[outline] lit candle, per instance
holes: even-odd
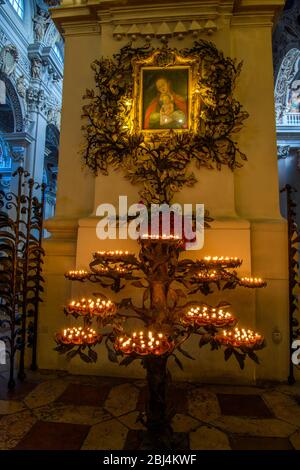
[[[65,277],[70,280],[77,280],[82,281],[88,278],[89,277],[89,273],[87,271],[81,270],[72,270],[66,273],[65,272]]]
[[[186,312],[182,320],[184,324],[188,324],[195,327],[208,326],[215,327],[219,327],[230,326],[236,323],[236,319],[232,315],[230,312],[224,312],[222,308],[213,308],[209,306],[205,305],[193,307],[188,311]]]
[[[199,261],[203,264],[206,265],[223,267],[232,268],[240,266],[242,264],[242,260],[237,257],[220,256],[220,257],[216,256],[212,257],[213,256],[205,256],[203,260]]]
[[[110,250],[111,251],[99,251],[94,254],[97,255],[105,257],[105,256],[109,257],[113,257],[128,256],[129,254],[129,252],[127,251],[118,250],[114,251]]]
[[[265,281],[263,279],[254,277],[244,277],[240,279],[239,284],[244,287],[257,288],[264,287],[267,285]]]
[[[87,344],[96,344],[101,341],[102,337],[96,333],[96,331],[88,327],[83,329],[82,327],[78,328],[74,327],[72,328],[67,328],[62,331],[64,332],[56,334],[56,339],[57,343],[66,344],[82,345]]]
[[[173,234],[169,234],[163,233],[162,235],[145,233],[143,234],[142,234],[140,238],[143,240],[160,240],[169,242],[172,241],[177,241],[177,242],[181,240],[181,237],[178,235]]]
[[[116,312],[116,305],[110,300],[104,301],[106,300],[97,299],[96,304],[92,299],[87,300],[84,298],[79,301],[71,301],[65,309],[66,314],[76,315],[80,315],[85,316],[83,315],[96,316],[113,316]]]
[[[138,336],[136,332],[133,332],[132,336],[126,336],[126,341],[121,341],[122,337],[117,339],[115,343],[115,348],[121,351],[125,354],[129,354],[146,355],[150,354],[161,355],[165,353],[171,349],[172,343],[162,333],[158,333],[150,331],[147,334],[141,331]]]
[[[248,348],[254,348],[258,345],[262,344],[264,338],[259,334],[249,329],[246,331],[244,328],[240,329],[236,327],[233,331],[228,331],[224,330],[222,334],[215,337],[217,341],[218,341],[222,344],[227,345],[231,345],[235,347],[239,347],[244,346]]]
[[[197,273],[197,278],[205,282],[210,281],[214,281],[218,280],[219,277],[217,272],[214,269],[213,271],[201,272]]]

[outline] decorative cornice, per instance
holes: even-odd
[[[278,14],[283,7],[286,0],[235,0],[235,1],[231,23],[232,26],[265,26],[269,27],[273,25],[274,19]]]
[[[125,39],[128,38],[134,41],[139,37],[144,37],[148,41],[155,37],[164,41],[164,38],[173,36],[183,40],[183,36],[190,35],[196,38],[200,32],[209,36],[218,30],[217,20],[212,19],[201,21],[200,18],[187,21],[168,22],[164,21],[161,23],[156,23],[148,22],[145,26],[145,23],[123,24],[118,23],[113,31],[113,37],[117,40]]]
[[[257,12],[252,11],[248,12],[246,11],[244,12],[240,12],[232,16],[231,22],[231,26],[236,27],[236,26],[241,27],[252,27],[261,26],[272,27],[274,20],[274,12],[259,11]]]
[[[275,15],[284,4],[284,0],[208,0],[200,1],[182,0],[178,2],[171,0],[166,0],[160,3],[137,0],[117,1],[107,0],[88,2],[84,0],[78,1],[67,0],[59,7],[51,10],[52,18],[61,32],[67,35],[100,34],[100,25],[111,25],[115,39],[120,39],[128,37],[134,40],[139,36],[150,37],[161,37],[160,30],[165,24],[165,29],[170,30],[164,36],[176,36],[180,39],[186,34],[212,34],[219,29],[218,21],[231,20],[232,26],[272,26]],[[199,24],[196,29],[192,29],[195,21]]]
[[[19,132],[15,133],[2,133],[2,135],[3,139],[11,145],[18,145],[26,147],[31,144],[34,140],[34,139],[29,133],[25,132]]]
[[[79,5],[75,6],[61,7],[57,8],[51,10],[51,16],[53,20],[57,27],[61,27],[62,23],[77,21],[87,21],[87,20],[95,17],[95,14],[91,8],[87,7],[83,7]]]
[[[300,146],[299,141],[300,143],[300,128],[298,127],[293,128],[290,126],[291,127],[285,126],[280,126],[280,127],[276,129],[277,141],[278,145],[289,145],[291,149],[292,148],[299,148]]]
[[[248,11],[252,11],[257,12],[260,10],[271,11],[275,12],[282,9],[285,3],[285,0],[235,0],[234,11],[235,12]]]
[[[71,23],[69,22],[65,22],[67,23],[62,22],[60,26],[61,26],[63,33],[64,37],[71,36],[94,35],[99,35],[101,32],[101,27],[98,21],[75,21]]]
[[[123,27],[127,32],[137,25],[137,28],[142,30],[144,26],[150,23],[155,26],[152,28],[157,31],[163,23],[171,24],[170,30],[173,34],[174,29],[178,28],[178,23],[188,22],[184,25],[188,31],[194,19],[201,22],[201,29],[211,32],[217,29],[215,24],[210,24],[209,22],[215,22],[220,15],[230,15],[233,7],[233,0],[223,0],[187,1],[177,2],[173,0],[166,0],[162,3],[128,0],[124,6],[124,2],[113,1],[109,0],[87,5],[63,4],[61,7],[51,10],[52,18],[61,32],[71,23],[90,23],[99,22],[99,24],[110,24],[115,28],[119,25]],[[76,29],[72,31],[75,33]]]
[[[52,234],[54,239],[70,239],[68,240],[74,239],[74,242],[77,238],[78,226],[78,219],[68,219],[57,216],[52,218],[45,221],[44,225],[47,230]]]

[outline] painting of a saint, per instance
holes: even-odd
[[[175,67],[167,69],[153,68],[142,68],[142,130],[161,129],[188,129],[189,125],[189,120],[188,116],[189,110],[189,69],[186,67]]]

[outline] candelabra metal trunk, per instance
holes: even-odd
[[[149,443],[152,448],[172,448],[172,439],[173,433],[171,425],[171,417],[167,405],[167,398],[168,376],[167,365],[169,354],[167,353],[161,356],[150,356],[145,358],[144,363],[146,374],[148,393],[146,407],[146,424]],[[142,243],[141,251],[144,258],[148,258],[151,263],[151,268],[147,279],[150,287],[150,303],[153,314],[151,319],[149,329],[156,331],[161,331],[166,328],[168,317],[168,307],[167,298],[169,286],[172,281],[170,274],[172,271],[170,262],[173,256],[177,260],[176,250],[171,245],[159,242],[154,244]]]
[[[146,374],[148,393],[146,405],[146,416],[147,440],[152,448],[172,448],[172,439],[173,433],[170,420],[170,415],[167,406],[167,397],[168,375],[167,367],[168,355],[153,357],[147,357],[144,362],[146,370]]]

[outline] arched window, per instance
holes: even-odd
[[[24,17],[24,0],[9,0],[9,2],[12,6],[20,18],[23,19]]]

